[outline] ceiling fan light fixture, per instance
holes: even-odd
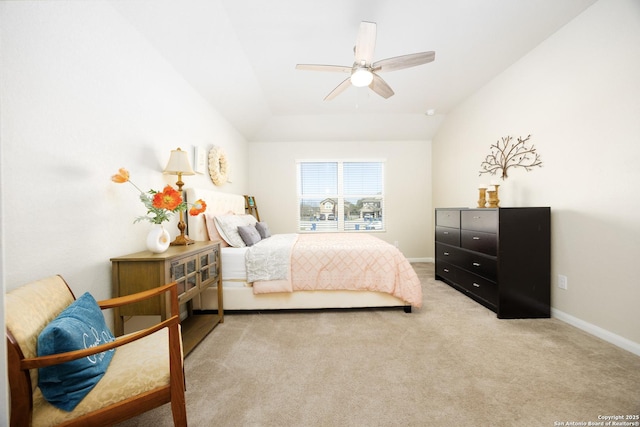
[[[351,82],[353,86],[359,87],[363,87],[367,86],[371,83],[373,79],[373,75],[371,71],[366,68],[357,68],[351,75]]]
[[[413,67],[435,61],[435,51],[422,52],[387,58],[379,61],[373,61],[373,56],[376,39],[376,22],[361,21],[354,49],[354,61],[352,66],[348,66],[313,64],[297,64],[295,69],[318,71],[341,72],[351,72],[350,76],[344,80],[324,98],[325,102],[331,100],[352,86],[359,87],[368,87],[374,92],[385,99],[394,95],[393,89],[380,77],[380,73]]]

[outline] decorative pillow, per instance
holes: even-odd
[[[216,216],[214,219],[216,227],[220,235],[230,246],[237,247],[245,247],[246,245],[242,239],[238,232],[238,226],[255,225],[257,221],[252,215],[223,215],[221,216]]]
[[[38,338],[37,349],[38,356],[55,354],[92,347],[116,340],[106,324],[104,317],[95,299],[87,292],[71,304],[43,329]],[[72,411],[77,405],[93,388],[104,375],[116,349],[114,349],[55,366],[38,369],[38,384],[44,397],[54,406],[67,411]]]
[[[208,236],[210,241],[221,241],[221,247],[229,247],[229,243],[225,240],[221,236],[216,227],[214,218],[217,215],[205,212],[203,215],[205,219],[205,223]]]
[[[238,226],[238,232],[244,242],[247,246],[251,246],[260,241],[261,237],[258,231],[255,226],[249,225],[244,226]]]
[[[262,239],[265,239],[271,236],[271,234],[268,226],[266,222],[257,222],[255,226],[255,227],[259,233]]]

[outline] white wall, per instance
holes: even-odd
[[[6,339],[0,340],[0,415],[0,426],[4,426],[8,425],[8,388],[4,385],[8,383],[6,364],[7,364]],[[4,307],[4,246],[5,248],[3,227],[0,220],[0,280],[3,285],[0,294],[0,307]],[[0,331],[6,330],[4,315],[0,315]],[[0,154],[0,190],[3,184],[2,175],[2,157]],[[0,218],[4,218],[3,200],[0,196]],[[2,116],[2,112],[0,110],[0,120]],[[3,308],[3,313],[6,311]]]
[[[46,274],[62,273],[76,291],[92,290],[98,299],[111,296],[109,257],[144,249],[144,238],[150,227],[147,223],[133,224],[134,217],[146,213],[133,186],[112,183],[109,178],[121,167],[128,168],[135,183],[144,190],[175,183],[178,177],[161,173],[172,149],[219,145],[225,147],[231,164],[233,184],[218,187],[222,191],[243,193],[247,184],[246,143],[107,2],[2,2],[2,151],[5,242],[8,248],[5,264],[7,287],[11,288]],[[207,175],[184,176],[186,184],[215,188]]]
[[[478,177],[481,161],[489,152],[489,146],[501,137],[532,134],[532,140],[542,157],[543,167],[530,172],[514,169],[500,190],[503,206],[550,206],[552,211],[552,304],[555,314],[565,319],[599,332],[635,351],[640,350],[640,292],[637,263],[640,258],[640,223],[637,218],[640,207],[640,170],[638,163],[640,152],[640,2],[633,0],[600,0],[461,105],[447,117],[433,142],[434,188],[434,207],[475,206],[478,183],[488,179]],[[568,290],[559,290],[556,278],[559,273],[568,276]]]
[[[332,159],[337,160],[365,159],[386,160],[385,173],[385,201],[386,231],[374,234],[389,243],[398,242],[398,247],[407,258],[415,260],[433,259],[433,254],[431,190],[431,141],[404,141],[368,142],[301,142],[293,143],[253,142],[249,144],[250,191],[256,198],[261,219],[267,222],[273,233],[296,233],[298,207],[296,193],[296,160]]]

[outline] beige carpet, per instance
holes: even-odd
[[[555,319],[523,320],[498,320],[495,314],[433,278],[433,264],[414,264],[424,288],[424,307],[409,314],[396,310],[320,311],[249,314],[231,314],[186,358],[187,408],[190,426],[550,426],[603,421],[598,416],[640,415],[640,357],[618,348]],[[172,426],[170,407],[166,405],[119,426]]]

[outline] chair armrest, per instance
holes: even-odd
[[[74,360],[113,349],[137,340],[154,333],[160,330],[180,323],[179,316],[176,315],[151,327],[120,337],[111,342],[80,350],[76,350],[68,352],[30,358],[21,359],[20,365],[21,369],[34,369],[61,364]]]
[[[168,291],[171,292],[172,301],[174,297],[173,294],[175,290],[175,298],[177,302],[177,282],[173,282],[162,286],[148,290],[124,296],[98,301],[97,302],[101,309],[108,309],[138,302],[157,296]],[[176,312],[171,314],[177,314]]]

